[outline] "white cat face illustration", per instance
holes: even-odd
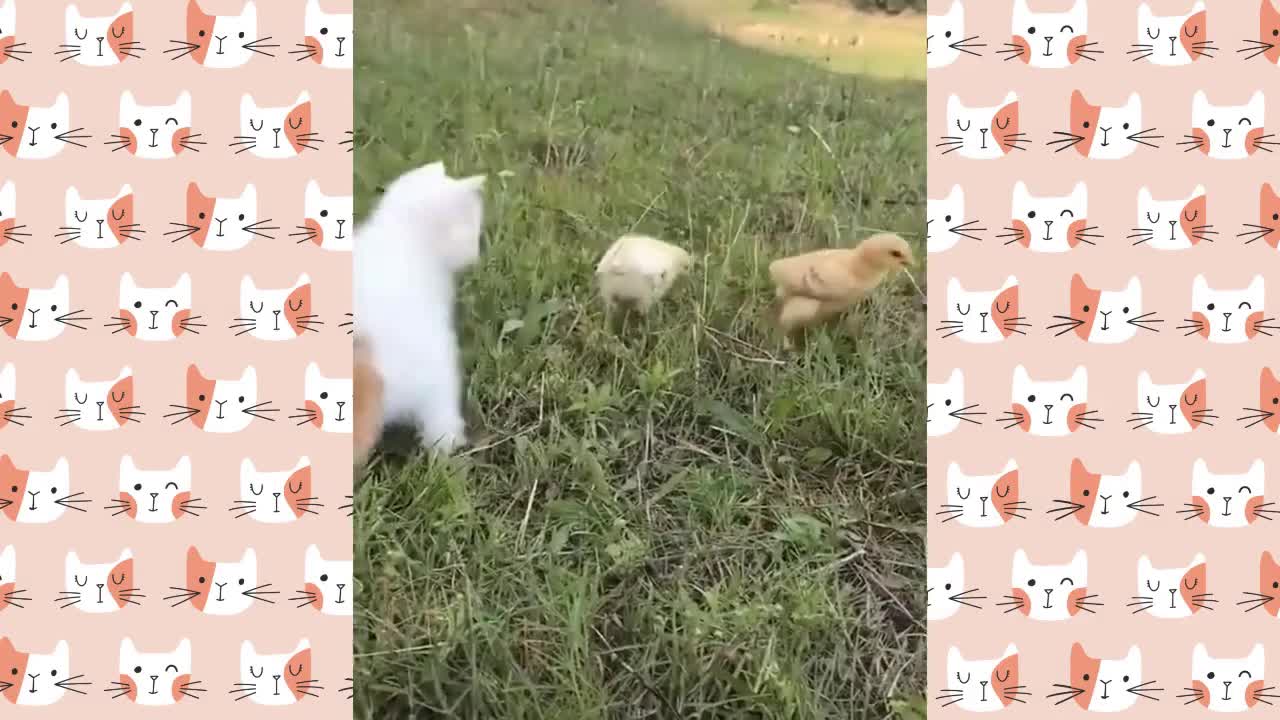
[[[132,141],[127,150],[142,159],[166,159],[174,157],[185,149],[184,145],[197,136],[192,134],[192,98],[188,91],[181,92],[174,103],[166,105],[147,106],[139,105],[131,92],[126,91],[121,95],[119,119],[123,137],[132,136]]]
[[[317,149],[314,143],[315,134],[311,130],[312,109],[309,94],[304,90],[293,104],[282,106],[260,106],[251,95],[244,95],[241,102],[239,132],[234,147],[237,154],[247,151],[256,157],[267,159],[278,159],[296,157],[301,151]]]
[[[927,252],[932,253],[945,252],[953,247],[963,239],[977,240],[976,233],[983,229],[974,227],[975,223],[965,221],[965,205],[963,188],[956,184],[945,198],[937,199],[927,199]]]
[[[1203,643],[1197,643],[1192,652],[1192,666],[1191,670],[1193,687],[1199,694],[1199,702],[1212,712],[1242,712],[1254,707],[1258,702],[1254,695],[1265,687],[1265,652],[1262,644],[1255,644],[1247,656],[1240,658],[1211,657]]]
[[[305,371],[304,385],[305,405],[304,413],[311,424],[325,432],[352,433],[352,421],[353,380],[349,378],[333,378],[324,376],[315,363],[309,363]]]
[[[323,558],[317,546],[311,545],[306,549],[304,561],[304,575],[305,589],[302,594],[310,599],[312,608],[326,615],[352,616],[354,601],[353,565],[352,561],[337,561]]]
[[[118,486],[119,492],[128,497],[120,499],[118,511],[141,523],[164,524],[172,522],[186,514],[182,507],[189,501],[192,488],[192,468],[190,458],[184,455],[174,467],[157,470],[146,470],[138,468],[131,456],[125,455],[121,461]]]
[[[348,70],[352,68],[354,52],[354,29],[353,14],[325,12],[321,6],[319,0],[308,0],[305,10],[304,21],[305,43],[312,51],[307,57],[323,67]]]
[[[256,186],[247,184],[239,196],[227,197],[206,196],[196,183],[190,183],[187,190],[186,222],[170,223],[178,228],[165,235],[177,235],[173,242],[190,238],[198,246],[206,250],[221,252],[234,251],[245,247],[255,238],[273,239],[278,227],[271,225],[271,219],[259,220]]]
[[[1263,276],[1257,274],[1246,288],[1235,290],[1210,288],[1204,275],[1197,275],[1193,281],[1192,290],[1192,318],[1190,323],[1199,334],[1210,342],[1225,344],[1236,344],[1246,342],[1258,333],[1258,324],[1264,320],[1265,290]]]
[[[949,649],[947,657],[947,677],[939,699],[945,708],[954,705],[965,712],[992,712],[1002,710],[1019,698],[1023,686],[1019,684],[1019,664],[1018,651],[1015,645],[1010,644],[998,658],[979,660],[967,660],[955,646]]]
[[[174,650],[168,652],[150,653],[139,652],[130,637],[125,637],[120,645],[118,672],[128,682],[121,690],[128,693],[134,704],[148,706],[166,706],[175,704],[185,697],[196,698],[198,693],[191,691],[192,655],[191,642],[187,639],[181,639]]]
[[[233,693],[239,698],[247,697],[255,704],[273,706],[293,704],[308,696],[315,697],[318,688],[315,684],[309,641],[303,639],[293,651],[280,654],[261,654],[256,651],[252,642],[246,640],[242,646],[240,662],[240,682]]]
[[[952,277],[947,284],[947,316],[938,329],[944,338],[956,337],[965,342],[982,344],[999,342],[1015,334],[1026,334],[1020,328],[1026,325],[1019,311],[1019,289],[1016,277],[1010,276],[998,289],[987,291],[969,291],[962,287],[958,278]]]
[[[2,273],[0,277],[0,330],[20,341],[43,342],[60,337],[64,329],[76,319],[70,301],[69,281],[66,275],[59,275],[50,288],[20,288],[7,273]]]
[[[63,244],[70,242],[87,249],[109,249],[117,247],[128,241],[141,241],[140,228],[134,218],[134,195],[131,186],[126,184],[113,196],[102,198],[83,198],[74,185],[67,188],[65,199],[64,225],[57,234]]]
[[[1127,342],[1133,338],[1139,329],[1152,329],[1143,323],[1150,321],[1150,316],[1143,312],[1141,284],[1138,277],[1132,277],[1124,288],[1117,290],[1096,290],[1088,287],[1079,275],[1072,278],[1071,293],[1070,322],[1064,322],[1065,331],[1072,330],[1088,342],[1098,344],[1117,344]]]
[[[1074,91],[1071,100],[1071,133],[1082,139],[1071,142],[1079,153],[1092,159],[1115,160],[1127,158],[1135,153],[1139,145],[1156,146],[1151,141],[1156,137],[1148,134],[1142,124],[1142,105],[1140,96],[1135,92],[1130,94],[1123,106],[1094,105],[1089,103],[1079,91]]]
[[[1211,57],[1212,47],[1209,43],[1204,2],[1197,1],[1188,13],[1180,15],[1156,16],[1147,4],[1143,3],[1138,6],[1137,40],[1131,56],[1136,60],[1146,60],[1152,64],[1163,66],[1177,66],[1186,65],[1203,57]]]
[[[138,286],[131,274],[125,272],[120,281],[119,306],[122,312],[116,332],[126,332],[140,340],[149,341],[171,341],[189,329],[185,323],[191,319],[192,299],[191,277],[185,273],[180,276],[174,286],[163,288],[143,288]]]
[[[1262,91],[1256,91],[1245,106],[1212,105],[1203,91],[1198,91],[1192,99],[1192,133],[1201,143],[1195,147],[1212,159],[1243,159],[1253,154],[1257,148],[1256,141],[1265,134],[1265,99]]]
[[[73,492],[68,462],[65,458],[59,458],[52,468],[46,471],[18,469],[8,455],[0,455],[0,511],[7,517],[20,523],[44,524],[59,520],[67,508],[80,509],[78,505],[84,501],[76,499],[84,493]]]
[[[1077,368],[1069,379],[1061,381],[1045,381],[1032,379],[1021,365],[1014,369],[1012,385],[1013,418],[1022,429],[1032,435],[1049,437],[1066,435],[1076,431],[1081,426],[1087,427],[1089,422],[1086,410],[1088,395],[1088,383],[1087,370],[1083,367]]]
[[[212,15],[201,10],[196,0],[192,0],[188,7],[186,40],[173,49],[181,57],[191,54],[203,67],[221,69],[241,67],[249,61],[255,53],[254,47],[259,47],[258,52],[265,55],[270,50],[262,50],[269,45],[255,45],[266,38],[258,38],[258,17],[255,3],[249,0],[237,15]]]
[[[66,686],[60,684],[73,677],[70,667],[69,647],[65,641],[59,641],[51,654],[20,652],[7,637],[0,636],[0,662],[7,666],[13,686],[5,690],[5,696],[17,705],[30,706],[48,706],[61,701],[67,692]]]
[[[353,196],[325,195],[316,181],[311,181],[306,185],[304,198],[306,225],[311,234],[306,240],[318,245],[323,249],[335,251],[350,251],[352,247],[352,222],[354,210]]]
[[[1032,196],[1023,182],[1019,182],[1014,185],[1012,201],[1012,217],[1015,228],[1022,234],[1017,242],[1035,252],[1056,253],[1065,252],[1081,243],[1093,244],[1084,232],[1088,210],[1087,187],[1083,182],[1076,184],[1070,195],[1060,197]]]
[[[83,563],[75,551],[68,552],[65,563],[64,590],[56,599],[62,607],[74,607],[86,613],[115,613],[130,604],[136,605],[139,589],[134,573],[134,561],[132,552],[126,547],[116,560],[102,563]]]
[[[1145,185],[1139,191],[1137,203],[1138,219],[1132,235],[1135,245],[1140,244],[1159,250],[1183,250],[1188,249],[1209,237],[1210,226],[1207,217],[1207,197],[1204,185],[1198,185],[1189,197],[1172,200],[1156,200]]]
[[[20,159],[46,159],[58,156],[69,143],[85,147],[80,141],[87,138],[82,134],[78,134],[70,119],[70,102],[66,93],[59,93],[53,103],[48,106],[25,105],[17,102],[6,89],[0,93],[0,136],[13,138],[0,146],[0,152],[5,152]]]
[[[183,412],[191,422],[206,432],[217,433],[231,433],[244,431],[255,418],[271,419],[266,402],[259,403],[256,370],[251,366],[247,367],[238,379],[228,378],[209,379],[204,377],[194,365],[188,368],[186,408]]]
[[[1204,371],[1197,368],[1188,382],[1167,385],[1154,383],[1146,371],[1141,372],[1138,379],[1137,409],[1130,423],[1133,429],[1147,429],[1158,434],[1182,434],[1206,425],[1212,425],[1212,408],[1208,407],[1207,380]]]
[[[1207,568],[1203,554],[1197,554],[1187,566],[1168,568],[1155,568],[1145,554],[1139,558],[1137,569],[1137,592],[1134,596],[1134,612],[1145,612],[1157,618],[1168,619],[1184,618],[1211,606],[1205,599],[1212,599],[1207,582]]]
[[[965,399],[964,378],[961,370],[956,368],[944,383],[927,383],[927,434],[931,437],[946,435],[956,430],[963,421],[972,424],[981,424],[976,417],[986,414],[979,410],[977,404],[966,404]]]
[[[140,422],[139,418],[142,414],[134,392],[134,381],[131,369],[125,366],[114,379],[95,381],[84,381],[73,367],[67,371],[65,386],[65,406],[57,418],[64,425],[73,425],[83,430],[98,431],[118,430],[128,422]]]
[[[258,522],[273,524],[294,522],[307,514],[316,514],[314,508],[320,507],[312,488],[312,470],[309,458],[304,456],[290,469],[279,471],[259,471],[251,459],[245,458],[241,464],[239,487],[239,498],[231,509],[236,514],[236,518],[249,517]]]
[[[985,598],[979,596],[977,590],[968,588],[965,584],[965,578],[963,556],[954,552],[945,566],[927,568],[927,618],[929,622],[944,620],[954,616],[962,606],[974,608],[982,607],[977,604]]]
[[[957,60],[963,51],[971,53],[971,43],[965,41],[974,40],[965,35],[965,25],[964,8],[960,0],[954,0],[945,14],[937,15],[929,14],[926,21],[927,37],[927,69],[933,69],[949,66]]]
[[[1049,512],[1060,514],[1056,519],[1062,519],[1069,515],[1088,527],[1107,528],[1123,527],[1132,523],[1140,512],[1152,514],[1147,508],[1156,506],[1151,503],[1155,498],[1143,497],[1141,467],[1137,461],[1131,462],[1122,474],[1114,475],[1091,472],[1077,459],[1072,461],[1070,483],[1070,498]]]
[[[993,159],[1002,157],[1015,149],[1022,149],[1018,144],[1024,140],[1019,129],[1020,124],[1018,98],[1017,94],[1011,91],[1000,104],[988,107],[968,107],[955,95],[949,97],[947,107],[947,124],[945,133],[939,146],[943,148],[943,155],[958,152],[961,157],[968,159]]]
[[[223,616],[236,615],[248,610],[258,598],[254,593],[261,593],[269,584],[260,587],[258,583],[258,569],[256,554],[252,548],[246,549],[240,561],[205,561],[195,548],[189,548],[187,560],[187,590],[199,594],[188,601],[206,614]]]
[[[132,6],[127,1],[112,15],[88,17],[81,15],[76,5],[71,3],[66,9],[64,43],[58,53],[59,57],[65,59],[73,58],[81,65],[92,67],[101,67],[119,64],[129,58],[141,58],[142,46],[133,39],[134,23]]]
[[[1108,713],[1125,711],[1133,707],[1147,684],[1142,682],[1142,660],[1138,646],[1132,646],[1124,657],[1116,659],[1094,658],[1088,656],[1081,645],[1075,643],[1071,651],[1071,675],[1069,685],[1082,691],[1072,698],[1076,704],[1090,712]]]
[[[312,285],[308,275],[302,274],[291,287],[270,289],[257,287],[251,276],[246,275],[241,281],[239,314],[231,328],[239,335],[247,334],[257,339],[271,341],[281,341],[295,339],[306,331],[315,331],[314,325],[318,324],[312,303]]]
[[[1012,585],[1013,595],[1023,602],[1017,609],[1033,620],[1058,621],[1069,619],[1083,609],[1087,610],[1087,582],[1087,556],[1083,550],[1077,551],[1070,563],[1063,565],[1037,565],[1030,562],[1023,550],[1018,549],[1013,556],[1012,567]]]
[[[1020,59],[1035,68],[1066,68],[1079,58],[1079,48],[1087,34],[1087,20],[1088,16],[1086,0],[1077,0],[1068,12],[1051,13],[1030,11],[1026,0],[1015,0],[1012,15],[1012,32],[1015,44],[1024,48]]]
[[[1016,518],[1025,518],[1025,509],[1020,496],[1020,481],[1018,467],[1014,460],[1009,460],[1001,471],[994,474],[967,475],[956,463],[949,464],[947,472],[947,493],[939,514],[944,517],[943,522],[957,521],[964,526],[978,528],[988,528],[1000,526]]]
[[[1232,528],[1245,527],[1257,519],[1257,508],[1265,502],[1265,468],[1262,459],[1255,460],[1247,472],[1240,474],[1227,474],[1211,472],[1203,459],[1197,459],[1192,470],[1191,504],[1184,514],[1218,528]]]

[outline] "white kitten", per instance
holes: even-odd
[[[88,431],[108,431],[120,429],[128,422],[140,422],[139,418],[142,414],[134,390],[134,378],[130,368],[124,367],[114,379],[95,381],[84,380],[74,368],[68,369],[65,380],[65,405],[56,417],[61,425],[71,425]]]
[[[342,378],[328,377],[321,373],[317,364],[313,362],[308,364],[305,371],[304,388],[305,407],[300,410],[300,415],[293,418],[301,423],[306,421],[325,432],[352,433],[352,416],[353,382],[351,378]]]
[[[0,455],[0,512],[9,519],[20,523],[45,524],[53,522],[62,517],[67,508],[84,510],[78,507],[86,501],[77,497],[84,493],[72,492],[69,466],[66,458],[59,458],[50,470],[42,471],[18,468],[7,455]]]
[[[251,516],[255,521],[272,524],[296,522],[306,514],[318,514],[310,508],[321,506],[312,490],[312,468],[309,458],[304,456],[291,468],[280,471],[259,471],[251,459],[245,458],[241,464],[239,487],[239,498],[231,508],[237,518]]]
[[[1031,435],[1048,437],[1064,436],[1077,431],[1081,427],[1092,430],[1091,424],[1100,420],[1092,411],[1087,410],[1088,394],[1088,373],[1084,366],[1079,366],[1067,380],[1057,381],[1045,381],[1032,379],[1020,364],[1014,371],[1012,386],[1012,404],[1009,422],[1014,422]]]
[[[252,184],[247,184],[239,197],[207,197],[193,181],[187,188],[185,222],[170,222],[177,229],[164,233],[174,242],[190,239],[198,246],[211,251],[232,251],[242,249],[255,238],[274,239],[272,232],[281,228],[270,225],[271,219],[258,220],[258,207],[256,187]]]
[[[165,524],[173,522],[187,513],[186,506],[191,500],[190,495],[192,488],[192,466],[189,457],[183,456],[174,467],[161,470],[139,469],[130,455],[124,455],[120,464],[118,489],[121,495],[117,504],[108,508],[116,515],[125,513],[138,522],[152,524]]]
[[[949,465],[947,471],[947,495],[938,515],[945,515],[944,523],[958,518],[960,525],[976,528],[989,528],[1002,526],[1014,518],[1025,519],[1026,507],[1020,496],[1020,474],[1016,461],[1010,459],[1002,470],[994,474],[967,475],[955,462]]]
[[[251,95],[245,94],[241,100],[239,130],[242,134],[232,144],[236,155],[247,151],[256,157],[267,159],[293,158],[304,151],[318,149],[315,144],[317,136],[312,130],[312,104],[308,93],[303,90],[292,105],[270,107],[259,106]]]
[[[952,647],[948,650],[946,667],[947,677],[939,698],[944,707],[957,704],[957,709],[969,712],[993,712],[1002,710],[1016,701],[1020,701],[1020,695],[1024,693],[1024,686],[1019,683],[1019,658],[1016,646],[1009,644],[1000,657],[978,660],[966,660],[957,648]]]
[[[993,159],[1003,157],[1015,148],[1026,149],[1019,144],[1024,141],[1019,129],[1019,101],[1016,92],[1010,91],[1001,104],[987,107],[968,107],[955,95],[949,96],[946,115],[947,125],[939,147],[944,148],[943,155],[958,151],[960,156],[967,159]]]
[[[303,273],[291,287],[279,288],[258,288],[251,276],[247,275],[241,280],[239,314],[231,326],[237,336],[247,334],[257,339],[271,341],[281,341],[295,339],[308,330],[315,332],[316,316],[312,303],[312,285],[309,276]]]
[[[1263,275],[1255,275],[1249,285],[1242,289],[1210,288],[1204,275],[1198,275],[1193,279],[1192,294],[1192,316],[1186,329],[1192,329],[1212,343],[1231,344],[1245,343],[1258,334],[1258,325],[1264,321],[1265,289]]]
[[[289,705],[300,701],[305,697],[317,697],[316,691],[321,689],[316,683],[313,670],[311,648],[308,640],[302,639],[293,651],[280,654],[259,654],[251,641],[246,640],[242,645],[240,663],[240,682],[232,692],[238,700],[247,697],[255,704],[272,706]]]
[[[1018,243],[1034,252],[1049,253],[1060,253],[1068,251],[1081,243],[1092,244],[1087,222],[1088,206],[1087,186],[1082,182],[1076,184],[1069,196],[1032,196],[1023,182],[1019,181],[1014,186],[1012,198],[1012,217]]]
[[[1265,467],[1262,459],[1255,460],[1244,474],[1211,472],[1203,459],[1197,459],[1193,465],[1191,489],[1192,501],[1188,510],[1183,511],[1183,517],[1190,515],[1211,527],[1224,528],[1237,528],[1246,527],[1259,519],[1257,509],[1265,504]]]
[[[1087,588],[1087,556],[1083,550],[1077,551],[1070,563],[1063,565],[1032,565],[1023,549],[1017,549],[1012,560],[1012,595],[1019,603],[1016,607],[1023,614],[1034,620],[1049,621],[1062,621],[1074,616],[1081,611],[1090,612],[1091,598]]]
[[[66,686],[59,684],[72,677],[70,667],[69,648],[66,641],[59,641],[51,654],[30,653],[19,651],[8,637],[0,636],[0,661],[21,678],[10,685],[2,684],[5,699],[17,705],[36,706],[52,705],[62,700],[67,690]]]
[[[1265,650],[1261,643],[1255,644],[1246,657],[1210,657],[1203,643],[1196,643],[1192,656],[1192,691],[1198,696],[1191,701],[1199,702],[1211,712],[1243,712],[1255,707],[1259,701],[1255,694],[1261,693],[1270,698],[1265,676]]]
[[[1001,342],[1015,334],[1026,335],[1020,328],[1026,325],[1024,317],[1020,315],[1019,286],[1016,278],[1010,275],[1001,286],[994,290],[966,290],[955,276],[948,280],[946,302],[947,317],[937,329],[944,339],[956,336],[962,341],[981,344]]]
[[[240,13],[233,15],[216,15],[207,13],[201,9],[198,0],[188,0],[185,41],[176,41],[176,46],[170,49],[171,58],[176,59],[190,55],[199,64],[208,68],[232,68],[244,66],[256,53],[271,57],[272,44],[257,44],[271,38],[259,38],[256,5],[250,0],[245,3]]]
[[[1170,384],[1156,384],[1145,370],[1140,372],[1137,385],[1138,394],[1137,409],[1133,415],[1130,424],[1133,429],[1147,428],[1152,432],[1160,434],[1180,434],[1190,432],[1203,425],[1212,426],[1215,416],[1212,408],[1208,407],[1207,378],[1203,370],[1195,369],[1189,382]]]
[[[190,691],[200,681],[191,682],[192,664],[192,652],[190,640],[183,638],[172,652],[146,653],[138,651],[131,639],[127,636],[120,644],[118,674],[127,680],[125,687],[121,689],[136,705],[153,706],[173,705],[184,697],[196,699],[200,693]],[[115,686],[108,690],[116,691]]]
[[[367,342],[384,385],[382,404],[386,420],[412,419],[422,432],[424,444],[449,451],[465,442],[460,366],[454,325],[454,275],[477,260],[483,220],[482,176],[459,179],[448,177],[442,164],[436,163],[410,171],[392,182],[360,229],[354,260],[356,313],[361,319],[361,338]]]
[[[58,338],[67,326],[79,327],[75,322],[86,320],[71,308],[69,281],[65,274],[58,276],[50,288],[31,288],[19,286],[7,272],[0,274],[0,331],[20,341],[43,342]]]

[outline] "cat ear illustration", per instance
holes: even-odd
[[[122,186],[120,191],[115,197],[117,200],[121,198],[132,194],[133,192],[131,185],[126,183]]]
[[[1201,458],[1197,458],[1193,464],[1193,478],[1197,479],[1205,476],[1209,472],[1206,462]]]
[[[947,113],[953,115],[958,113],[964,108],[957,95],[952,94],[948,96],[947,107]],[[0,103],[4,98],[0,95]]]
[[[1001,659],[1010,657],[1018,654],[1018,650],[1015,644],[1011,643],[1006,647]]]
[[[958,384],[963,382],[963,376],[962,372],[959,368],[955,368],[950,374],[946,383],[949,386]]]
[[[1206,559],[1203,553],[1197,552],[1190,564],[1191,567],[1194,567],[1205,564]]]
[[[1084,550],[1080,549],[1074,555],[1070,564],[1074,568],[1078,568],[1082,569],[1087,566],[1087,556]]]
[[[1016,277],[1011,275],[1006,279],[1004,283],[1001,287],[1001,291],[1006,290],[1013,286],[1017,285],[1017,281]]]
[[[302,638],[299,642],[295,649],[295,654],[306,650],[310,649],[310,644],[308,638]]]
[[[1130,279],[1126,287],[1126,294],[1133,294],[1140,293],[1141,289],[1141,284],[1137,275],[1130,278]]]
[[[205,563],[198,549],[194,546],[189,546],[186,556],[186,560],[189,565],[197,563]]]
[[[1137,666],[1141,661],[1141,653],[1140,648],[1136,645],[1131,645],[1125,658],[1127,666],[1132,667]]]
[[[57,664],[64,665],[68,662],[69,652],[69,648],[68,644],[65,640],[61,640],[56,644],[53,655]]]
[[[305,89],[299,93],[299,94],[297,99],[294,104],[295,107],[303,104],[310,101],[309,93]]]
[[[248,114],[257,109],[257,106],[254,100],[250,94],[247,93],[242,96],[240,106],[241,114],[243,115]]]
[[[241,666],[248,666],[250,662],[257,656],[254,646],[250,640],[245,640],[241,646]]]
[[[959,552],[953,552],[953,553],[945,567],[950,571],[963,572],[963,559]]]
[[[1206,375],[1204,370],[1198,367],[1193,373],[1189,384],[1197,382],[1206,378]]]
[[[65,457],[59,457],[54,466],[51,473],[60,478],[67,475],[69,471],[69,463]]]
[[[66,374],[66,385],[73,386],[80,384],[80,378],[77,372],[74,368],[69,368]]]
[[[183,455],[178,461],[173,470],[178,476],[189,480],[192,473],[192,464],[189,456]]]
[[[252,294],[256,294],[256,286],[250,275],[246,275],[242,278],[241,285],[241,295]]]
[[[1264,462],[1261,458],[1257,458],[1251,465],[1247,473],[1247,477],[1253,481],[1257,481],[1265,479],[1265,467]]]
[[[62,293],[66,292],[69,282],[68,276],[64,274],[60,274],[55,281],[54,288],[57,292]]]
[[[133,558],[133,554],[130,548],[126,548],[122,550],[118,562],[122,562]]]
[[[1029,190],[1023,181],[1017,181],[1013,189],[1014,204],[1017,205],[1022,204],[1030,200]]]
[[[128,292],[130,293],[136,290],[137,286],[130,272],[125,272],[121,278],[121,288],[122,292]]]
[[[1125,108],[1136,113],[1141,111],[1141,100],[1140,95],[1136,92],[1130,93],[1130,95],[1126,103]]]
[[[1073,202],[1079,204],[1083,204],[1087,202],[1087,185],[1083,182],[1078,182],[1074,187],[1071,196]]]
[[[117,381],[124,378],[129,377],[132,373],[130,366],[125,366],[120,372],[116,379]]]
[[[243,373],[241,379],[242,382],[250,383],[256,386],[256,371],[253,366],[248,366]]]
[[[321,563],[323,560],[317,545],[312,544],[306,548],[304,556],[304,563],[307,565],[313,565]]]
[[[1083,384],[1087,382],[1087,368],[1084,366],[1078,366],[1073,373],[1071,377],[1072,384]]]
[[[1018,99],[1017,93],[1013,91],[1009,91],[1006,96],[1003,103],[1005,105],[1011,104],[1017,101]]]
[[[252,0],[248,0],[245,4],[240,16],[243,19],[256,19],[257,13],[255,4]]]
[[[948,650],[947,661],[949,667],[957,667],[962,666],[965,661],[959,650],[955,646],[951,646]]]
[[[1022,365],[1017,365],[1014,370],[1014,382],[1015,386],[1026,384],[1030,382],[1030,378],[1026,370]]]
[[[1028,557],[1023,549],[1018,548],[1013,555],[1013,564],[1014,572],[1017,573],[1026,567],[1029,563]]]
[[[962,186],[958,185],[953,185],[946,199],[946,201],[950,203],[963,204],[964,200],[964,192]]]
[[[1138,560],[1138,574],[1140,579],[1150,574],[1153,568],[1153,567],[1147,555],[1141,555]]]
[[[1131,461],[1126,470],[1125,475],[1126,479],[1138,479],[1141,475],[1141,464],[1136,460]]]
[[[16,367],[11,363],[6,363],[0,371],[0,384],[10,384],[14,383],[16,374]]]
[[[309,456],[302,456],[295,465],[293,469],[295,471],[302,468],[311,465],[310,461]]]
[[[1252,293],[1261,293],[1264,289],[1264,280],[1262,275],[1255,275],[1248,286],[1248,290]]]
[[[949,296],[958,296],[963,293],[963,288],[958,278],[953,276],[948,280],[947,287],[947,292]]]
[[[190,296],[192,288],[191,283],[191,276],[187,273],[183,273],[178,279],[175,289],[176,292],[184,296]]]
[[[126,636],[121,642],[120,647],[120,654],[122,658],[129,658],[138,654],[137,649],[130,636]]]
[[[249,458],[242,459],[241,468],[241,475],[254,474],[256,471],[253,461]]]
[[[15,548],[11,545],[9,545],[0,550],[0,565],[13,565],[16,561],[15,557],[16,553]]]
[[[317,364],[312,362],[307,365],[304,375],[305,382],[320,382],[322,377]]]
[[[1006,463],[1001,473],[1006,474],[1015,470],[1017,470],[1018,466],[1015,459],[1009,459]]]
[[[1192,198],[1194,198],[1206,194],[1206,190],[1205,186],[1201,185],[1197,185],[1192,194]]]
[[[81,565],[78,555],[73,549],[66,554],[65,563],[67,567],[77,567]]]
[[[1147,187],[1145,185],[1139,189],[1138,200],[1140,210],[1153,202],[1153,196]]]
[[[293,290],[306,285],[311,282],[309,275],[306,273],[304,273],[299,276],[298,280],[293,284]]]
[[[130,111],[136,109],[136,99],[130,90],[124,90],[121,95],[121,105],[123,110]]]
[[[178,107],[179,111],[185,114],[190,114],[192,105],[192,97],[189,91],[184,90],[178,96],[176,104]]]
[[[191,658],[192,652],[191,643],[188,638],[182,638],[175,649],[175,653],[182,662],[184,666],[189,667],[191,663]]]
[[[1256,643],[1247,657],[1251,663],[1261,663],[1264,661],[1265,653],[1264,646],[1260,643]]]
[[[251,183],[246,185],[239,198],[243,203],[256,204],[257,196],[256,186]]]
[[[947,466],[947,478],[949,484],[953,484],[961,479],[962,473],[957,463],[953,462]]]
[[[1193,96],[1193,112],[1203,110],[1207,110],[1208,100],[1206,95],[1203,90],[1198,90]]]
[[[256,552],[251,548],[247,548],[242,557],[241,564],[247,565],[251,571],[256,571]]]
[[[1261,90],[1257,90],[1251,97],[1248,106],[1252,111],[1263,112],[1265,109],[1265,96]]]

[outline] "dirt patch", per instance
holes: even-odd
[[[753,23],[730,29],[730,34],[742,40],[757,43],[766,42],[808,44],[818,47],[857,47],[862,40],[858,34],[851,32],[846,33],[818,31],[802,28],[771,23]]]

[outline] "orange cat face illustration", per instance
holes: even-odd
[[[66,11],[64,43],[56,53],[63,61],[74,59],[78,64],[90,67],[101,67],[115,65],[124,62],[129,58],[138,59],[145,50],[134,38],[134,13],[130,4],[126,2],[113,14],[105,16],[83,16],[74,4],[68,6]]]
[[[1076,90],[1072,94],[1070,102],[1070,131],[1054,131],[1058,138],[1048,143],[1057,153],[1072,148],[1080,155],[1088,158],[1109,160],[1126,158],[1133,154],[1139,145],[1153,148],[1160,147],[1153,141],[1163,137],[1151,134],[1156,129],[1143,127],[1141,98],[1137,93],[1132,93],[1123,106],[1107,106],[1091,104],[1080,91]]]

